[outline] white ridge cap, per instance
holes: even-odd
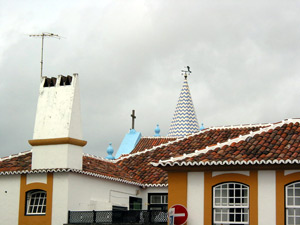
[[[256,124],[246,124],[234,125],[230,125],[214,126],[206,129],[226,129],[241,128],[247,128],[258,127],[263,126],[265,127],[271,125],[271,123],[260,123]]]
[[[32,150],[30,150],[28,151],[22,152],[15,154],[7,156],[0,158],[0,161],[4,161],[5,160],[14,158],[24,155],[28,154],[32,152]]]
[[[96,156],[91,154],[85,153],[83,153],[83,156],[99,160],[107,162],[115,163],[116,161],[117,160],[112,160],[104,158],[100,156]]]
[[[148,139],[178,139],[175,137],[161,136],[158,137],[154,136],[142,136],[141,139],[145,139],[143,138]]]

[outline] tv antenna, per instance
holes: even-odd
[[[189,65],[188,67],[187,65],[186,70],[181,70],[182,74],[183,76],[184,74],[184,78],[187,79],[187,76],[191,74],[193,72],[191,71]]]
[[[45,32],[44,32],[40,34],[33,34],[28,36],[31,37],[36,37],[40,38],[41,36],[42,40],[41,53],[41,73],[40,75],[42,80],[43,72],[43,59],[44,39],[46,37],[51,37],[59,39],[62,38],[59,35],[51,33]]]

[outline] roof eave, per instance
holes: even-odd
[[[272,163],[260,164],[242,164],[212,165],[184,165],[186,166],[180,165],[164,165],[166,166],[159,165],[156,167],[158,167],[168,172],[192,172],[199,171],[197,172],[218,171],[239,171],[248,170],[246,171],[253,170],[299,170],[300,168],[300,163],[299,161],[296,163],[276,163],[270,164]]]
[[[137,186],[144,187],[144,184],[138,183],[139,182],[130,181],[123,179],[107,176],[91,172],[76,169],[64,168],[62,169],[58,168],[56,169],[45,169],[29,170],[9,171],[2,171],[0,172],[0,176],[15,175],[30,174],[49,173],[66,173],[70,172],[84,175],[96,177],[102,179],[104,179],[118,182],[128,184]]]

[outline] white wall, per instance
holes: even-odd
[[[41,173],[39,174],[27,174],[26,181],[26,183],[27,185],[33,183],[42,183],[47,184],[47,173]]]
[[[300,172],[300,170],[285,170],[284,173],[285,176],[291,174],[295,173]]]
[[[141,197],[140,190],[139,186],[130,185],[122,183],[94,177],[79,174],[69,173],[69,192],[68,209],[72,211],[93,210],[112,210],[113,205],[117,206],[128,207],[129,209],[129,196],[136,197]]]
[[[272,224],[276,224],[276,171],[258,171],[258,224],[261,225]]]
[[[7,225],[18,225],[19,210],[20,188],[20,175],[11,175],[9,176],[1,176],[0,179],[0,202],[1,206],[0,215],[0,224]]]
[[[204,219],[204,173],[202,172],[189,172],[188,175],[187,200],[188,220],[189,221],[187,221],[189,225],[203,225]]]
[[[82,169],[82,147],[69,144],[58,144],[56,145],[49,145],[33,146],[32,151],[32,169],[38,169],[59,168],[63,168]]]
[[[87,211],[96,210],[94,211],[112,210],[112,206],[120,206],[129,208],[129,196],[142,198],[143,209],[147,210],[148,193],[166,193],[168,188],[149,188],[143,189],[135,185],[131,185],[85,175],[73,173],[54,173],[53,186],[53,201],[52,220],[52,224],[62,224],[67,223],[68,215],[68,211]]]
[[[68,180],[69,174],[67,173],[54,173],[53,176],[53,186],[52,215],[52,224],[55,225],[59,225],[66,224],[68,221],[68,192],[69,184]]]
[[[230,174],[234,173],[235,174],[239,174],[247,176],[250,176],[250,171],[213,171],[212,173],[212,177],[225,174]]]

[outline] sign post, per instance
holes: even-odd
[[[175,208],[170,208],[169,211],[169,225],[174,225],[174,220]]]
[[[188,217],[188,213],[186,208],[182,205],[177,204],[175,205],[174,205],[170,208],[168,213],[169,221],[169,225],[182,225],[186,223]]]

